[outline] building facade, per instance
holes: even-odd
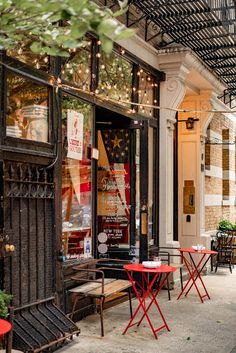
[[[106,257],[142,261],[148,258],[150,248],[161,245],[175,255],[179,246],[191,246],[198,243],[210,246],[210,233],[215,230],[220,219],[224,217],[234,220],[235,160],[235,126],[230,109],[217,98],[222,95],[226,87],[191,50],[178,47],[169,49],[157,50],[138,36],[115,44],[113,52],[108,58],[101,50],[99,39],[89,35],[87,48],[72,51],[69,60],[33,56],[29,51],[18,53],[12,51],[2,54],[1,75],[1,147],[0,151],[1,205],[1,232],[3,241],[15,245],[15,250],[10,257],[5,253],[2,260],[1,287],[13,294],[13,306],[21,307],[55,295],[64,311],[70,312],[70,297],[67,290],[74,284],[69,280],[74,265],[93,266],[93,258]],[[190,117],[194,122],[189,129],[186,123]]]

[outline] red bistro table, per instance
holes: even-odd
[[[202,303],[203,303],[203,299],[207,298],[210,299],[208,292],[201,276],[201,273],[203,269],[211,257],[217,253],[216,251],[208,250],[195,250],[191,248],[181,248],[177,250],[179,250],[182,256],[184,262],[188,271],[190,277],[178,297],[177,300],[184,294],[187,296],[192,287],[195,286],[197,292]],[[197,284],[196,282],[198,278],[199,279],[203,287],[204,292],[201,294]],[[198,262],[197,265],[194,259],[194,255],[197,255],[196,254],[201,256],[198,258]],[[189,255],[189,259],[187,255],[187,253]]]
[[[146,316],[147,320],[155,338],[157,339],[156,332],[160,331],[161,329],[165,328],[170,331],[164,316],[161,310],[156,298],[166,281],[170,273],[176,271],[176,268],[171,266],[166,265],[162,265],[158,268],[146,268],[141,264],[128,264],[123,266],[126,271],[128,276],[131,283],[139,303],[137,308],[124,331],[123,332],[124,335],[130,327],[137,324],[138,327]],[[163,325],[156,329],[153,326],[150,318],[148,314],[149,310],[154,303],[158,310],[163,322]],[[152,288],[158,277],[160,274],[165,274],[156,292],[154,293]],[[142,279],[141,284],[134,279],[133,274],[135,272],[140,272],[142,275]],[[135,323],[133,322],[138,313],[142,309],[143,313],[141,319]],[[145,301],[148,296],[152,299],[148,305]],[[142,298],[138,291],[138,286],[142,291]],[[149,282],[148,274],[152,274],[153,276]]]

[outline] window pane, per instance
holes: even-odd
[[[43,142],[48,142],[48,88],[22,77],[9,72],[7,74],[7,103],[6,132],[7,136]]]
[[[116,53],[111,53],[108,57],[105,53],[101,54],[99,69],[99,84],[98,88],[99,94],[118,101],[130,101],[132,92],[132,71],[133,67],[132,64]]]
[[[65,96],[62,103],[63,111],[63,130],[62,130],[64,145],[64,156],[62,168],[62,217],[63,221],[62,228],[62,232],[63,251],[65,259],[87,257],[91,256],[91,165],[91,161],[88,157],[88,147],[91,146],[91,106],[83,103],[76,99]]]
[[[91,46],[86,47],[88,48],[82,48],[78,49],[75,53],[73,52],[68,60],[65,61],[62,68],[62,79],[71,82],[80,88],[85,91],[90,91],[91,77]]]
[[[155,87],[159,86],[158,85],[155,81],[154,77],[153,77],[147,72],[142,69],[141,68],[138,72],[139,80],[139,88],[138,92],[139,98],[139,103],[142,104],[150,105],[157,104],[157,102],[154,97],[154,93]],[[150,116],[154,116],[154,109],[149,107],[141,106],[139,108],[140,113]]]
[[[33,53],[30,49],[26,47],[23,47],[17,50],[15,49],[8,49],[7,51],[7,55],[27,64],[34,67],[34,68],[42,70],[48,72],[49,70],[49,58],[46,54],[44,56]]]

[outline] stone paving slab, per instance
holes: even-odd
[[[100,324],[99,315],[91,315],[79,322],[81,333],[79,337],[74,339],[71,343],[59,350],[58,352],[69,353],[186,353],[235,353],[236,341],[236,268],[231,275],[229,270],[221,267],[216,274],[213,273],[203,277],[212,300],[207,300],[202,304],[199,299],[195,289],[191,291],[187,298],[177,300],[180,289],[176,288],[172,293],[172,299],[168,302],[168,292],[163,290],[158,298],[159,302],[171,331],[169,332],[165,330],[158,332],[158,340],[155,340],[149,327],[145,320],[138,329],[136,326],[129,329],[127,333],[123,337],[122,332],[128,323],[129,315],[129,310],[128,303],[123,303],[104,312],[105,338],[100,338]],[[150,314],[155,325],[159,326],[160,320],[159,314],[153,308]],[[136,298],[133,302],[134,307],[138,306]]]

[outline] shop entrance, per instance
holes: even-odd
[[[148,201],[150,193],[149,191],[154,192],[153,183],[153,173],[149,174],[148,149],[149,151],[148,136],[149,132],[148,121],[135,121],[129,118],[102,108],[97,108],[96,115],[96,134],[99,157],[97,165],[97,185],[96,210],[97,212],[95,254],[99,257],[114,257],[125,258],[137,256],[138,260],[147,258],[148,254],[148,242],[154,237],[153,206],[155,198],[151,194],[151,209]]]

